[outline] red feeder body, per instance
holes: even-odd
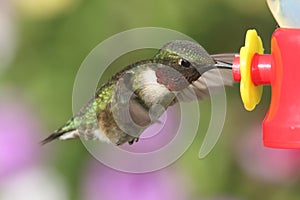
[[[251,76],[252,82],[256,85],[271,84],[272,92],[271,104],[268,112],[263,122],[263,135],[264,145],[268,147],[279,148],[296,148],[300,149],[300,29],[294,29],[278,28],[273,34],[271,42],[271,55],[262,55],[256,54],[252,57],[251,68]],[[239,60],[238,57],[233,60],[233,76],[236,81],[240,81]]]
[[[263,123],[263,137],[265,146],[279,148],[300,148],[300,29],[286,29],[280,28],[275,31],[272,37],[271,44],[271,64],[270,81],[272,88],[272,97],[270,107],[267,115]]]

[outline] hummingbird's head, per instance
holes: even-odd
[[[216,63],[206,51],[203,47],[196,43],[190,41],[182,40],[176,40],[167,43],[161,48],[155,57],[154,61],[160,64],[156,70],[157,82],[163,84],[167,86],[169,90],[176,91],[181,90],[185,88],[194,81],[195,81],[205,72],[211,69],[215,68]]]

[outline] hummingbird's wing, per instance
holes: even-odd
[[[140,103],[140,99],[135,95],[133,95],[130,100],[129,103],[129,112],[130,116],[135,124],[139,125],[137,126],[145,127],[151,124],[151,119],[149,113],[149,111]],[[127,119],[129,119],[128,117]]]
[[[154,67],[155,63],[150,62],[148,63],[144,63],[125,72],[122,76],[118,81],[115,87],[114,94],[112,102],[112,110],[115,120],[118,125],[124,132],[137,137],[150,125],[157,122],[158,118],[162,115],[166,108],[170,105],[174,98],[174,96],[168,89],[157,82]],[[161,107],[152,107],[157,104],[161,105]],[[167,92],[168,94],[164,93]]]
[[[132,83],[133,76],[135,76],[134,70],[130,70],[132,71],[125,72],[123,76],[117,81],[114,91],[114,95],[112,100],[111,109],[115,121],[120,129],[124,132],[133,136],[137,137],[143,130],[144,126],[148,125],[151,121],[147,110],[141,103],[133,88]]]
[[[187,102],[198,100],[201,100],[208,96],[214,94],[212,93],[216,93],[225,86],[232,86],[233,82],[232,73],[230,69],[211,69],[203,74],[199,79],[195,81],[191,84],[185,89],[180,91],[177,93],[177,97],[180,101]]]
[[[222,54],[214,54],[210,55],[215,61],[220,62],[231,64],[232,64],[234,58],[238,55],[240,54],[236,53],[224,53]]]
[[[189,101],[200,100],[214,93],[216,93],[225,86],[233,86],[232,67],[231,67],[234,57],[238,54],[234,53],[226,53],[222,54],[215,54],[210,56],[214,59],[216,68],[211,70],[207,71],[199,77],[199,79],[190,84],[189,87],[179,92],[177,95],[180,101],[189,102]]]

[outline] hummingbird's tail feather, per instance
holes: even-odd
[[[55,131],[49,136],[40,142],[41,145],[44,145],[56,139],[63,140],[74,139],[79,137],[79,133],[74,123],[73,119],[71,119],[64,125],[60,128]]]
[[[65,133],[66,132],[56,132],[52,134],[40,142],[41,145],[44,145],[56,139],[57,139]]]
[[[40,142],[41,145],[44,145],[57,139],[62,140],[64,140],[75,139],[79,137],[79,134],[77,130],[75,129],[73,130],[72,130],[61,132],[55,132]]]

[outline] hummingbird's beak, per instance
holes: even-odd
[[[208,64],[203,66],[203,65],[200,67],[195,67],[195,68],[200,74],[201,75],[210,70],[215,69],[230,69],[231,71],[232,67],[232,64],[230,63],[222,62],[218,61],[214,64]]]
[[[213,60],[216,63],[212,64],[203,65],[199,67],[195,67],[195,68],[200,74],[201,75],[207,71],[211,70],[212,69],[227,69],[232,70],[232,63],[234,59],[237,54],[235,53],[226,53],[222,54],[214,54],[210,55]],[[198,65],[193,65],[196,66]]]
[[[210,56],[214,59],[215,63],[214,67],[220,69],[226,69],[231,71],[232,69],[232,65],[233,61],[237,54],[238,55],[237,53],[236,53],[225,53],[221,54],[215,54]]]
[[[222,53],[220,54],[212,54],[210,55],[212,59],[216,61],[216,62],[231,63],[232,63],[235,57],[239,55],[239,53]]]
[[[229,63],[220,61],[216,61],[216,62],[215,66],[214,64],[215,68],[224,69],[232,69],[232,63]]]

